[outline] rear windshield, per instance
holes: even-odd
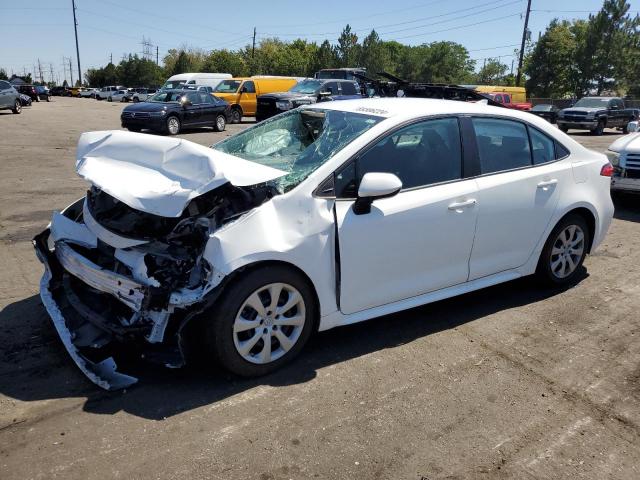
[[[532,111],[552,111],[550,110],[554,107],[551,105],[545,104],[542,104],[538,105],[534,105],[536,106],[532,107]]]
[[[233,93],[237,92],[242,82],[238,80],[224,80],[218,85],[214,91],[220,93]]]

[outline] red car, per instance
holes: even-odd
[[[511,94],[502,92],[495,92],[487,94],[491,99],[499,103],[508,108],[511,108],[526,111],[530,110],[532,108],[532,104],[527,102],[514,102],[512,98]]]

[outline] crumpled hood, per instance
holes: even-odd
[[[629,153],[640,153],[640,132],[635,132],[624,136],[618,139],[609,146],[609,150],[617,152],[621,152],[625,151]]]
[[[165,217],[179,217],[190,200],[228,182],[236,186],[246,186],[258,184],[283,176],[286,172],[229,155],[186,140],[115,130],[83,133],[78,141],[76,168],[79,175],[97,187],[134,209]]]

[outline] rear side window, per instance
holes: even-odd
[[[533,162],[535,165],[549,162],[556,159],[554,141],[534,128],[529,128],[533,158]]]
[[[355,86],[353,83],[349,82],[341,82],[342,95],[357,95],[357,91]]]
[[[477,141],[481,170],[481,175],[520,168],[532,165],[528,134],[524,124],[509,120],[485,118],[473,118],[472,121]]]
[[[570,153],[568,149],[558,142],[555,142],[555,145],[556,159],[561,159],[566,157],[570,155]]]
[[[0,90],[6,90],[11,88],[11,86],[9,82],[4,81],[0,81]]]

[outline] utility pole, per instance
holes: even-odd
[[[110,53],[110,63],[113,64],[113,55],[114,54]]]
[[[53,63],[50,63],[50,82],[53,84],[57,84],[57,83],[54,78],[54,74]]]
[[[159,64],[159,48],[160,47],[156,46],[156,63],[158,67]]]
[[[255,49],[256,31],[256,27],[254,27],[253,32],[252,52],[252,60],[254,57]]]
[[[77,58],[78,72],[78,76],[80,84],[82,83],[82,77],[80,60],[77,29],[76,11],[75,0],[72,0],[72,4],[74,24],[75,38]]]
[[[523,58],[524,54],[525,43],[527,36],[528,28],[528,24],[531,8],[531,0],[528,0],[523,32],[520,51],[519,56],[518,67],[516,81],[516,86],[520,86],[522,71]]]
[[[41,63],[38,57],[38,70],[40,78],[40,83],[44,83],[42,69]]]
[[[71,57],[68,57],[69,63],[69,68],[71,80],[71,82],[70,86],[73,87],[74,87],[73,76],[72,66]]]

